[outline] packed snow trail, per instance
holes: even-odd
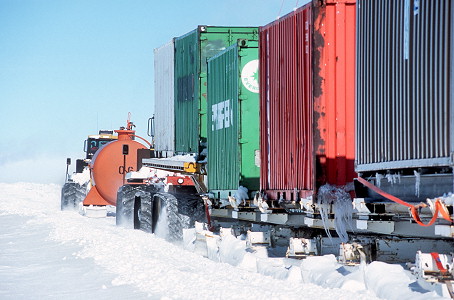
[[[249,271],[223,263],[217,263],[190,252],[145,232],[115,227],[115,218],[91,219],[70,211],[60,212],[60,185],[18,183],[14,184],[0,184],[0,219],[1,225],[0,240],[2,244],[0,266],[0,299],[24,299],[28,298],[53,299],[59,298],[72,299],[80,298],[103,299],[261,299],[377,299],[374,292],[363,288],[354,281],[346,281],[342,288],[326,288],[291,278],[282,280]],[[403,289],[395,290],[395,294],[401,299],[409,298],[416,299],[433,299],[437,298],[433,293],[427,294],[408,292]],[[333,286],[343,276],[331,272],[331,276],[324,278],[306,278],[306,282],[314,282],[318,284],[324,281],[326,286]],[[309,263],[302,269],[315,267]],[[28,294],[23,293],[25,289],[33,290]],[[386,277],[385,273],[376,276]],[[43,276],[37,276],[42,270]],[[403,286],[408,285],[404,280]],[[328,261],[321,261],[322,265]]]
[[[122,299],[133,298],[137,299],[144,298],[148,295],[139,291],[135,288],[128,285],[116,286],[111,283],[115,276],[94,263],[92,259],[81,260],[76,254],[82,247],[74,243],[65,245],[49,239],[50,227],[46,224],[40,224],[34,218],[15,215],[0,215],[1,228],[0,241],[0,299],[85,299],[88,294],[93,299],[112,299],[112,295]]]

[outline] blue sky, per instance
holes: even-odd
[[[138,135],[146,136],[147,119],[153,115],[154,92],[153,81],[153,49],[167,42],[173,37],[180,36],[194,29],[199,25],[236,26],[256,26],[265,25],[275,20],[278,15],[284,15],[304,1],[263,0],[206,0],[177,1],[113,0],[0,0],[0,110],[2,126],[2,136],[0,144],[0,182],[15,182],[19,181],[60,184],[64,182],[66,157],[78,158],[83,155],[83,142],[87,135],[95,133],[100,129],[115,129],[125,124],[128,112],[132,114],[132,121],[136,124]]]

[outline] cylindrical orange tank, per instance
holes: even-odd
[[[147,148],[140,143],[131,139],[134,135],[135,131],[131,130],[125,130],[121,129],[115,131],[118,135],[118,140],[110,142],[100,149],[94,156],[90,164],[92,182],[93,186],[83,202],[83,205],[116,205],[117,191],[123,184],[124,176],[128,172],[137,171],[137,150]],[[123,154],[124,145],[128,145],[128,154]]]

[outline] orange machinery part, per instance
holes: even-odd
[[[123,184],[124,175],[129,172],[136,171],[137,163],[137,149],[147,149],[141,143],[137,142],[132,139],[134,135],[135,131],[131,130],[122,130],[114,130],[118,135],[118,139],[107,144],[95,154],[91,163],[90,162],[91,175],[93,186],[83,202],[83,205],[116,205],[117,191]],[[127,155],[123,155],[123,145],[128,145],[129,150]]]

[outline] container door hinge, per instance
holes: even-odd
[[[247,95],[241,94],[238,96],[238,99],[241,101],[247,100],[248,99]]]
[[[248,142],[247,139],[243,138],[240,138],[239,141],[240,144],[246,144]]]

